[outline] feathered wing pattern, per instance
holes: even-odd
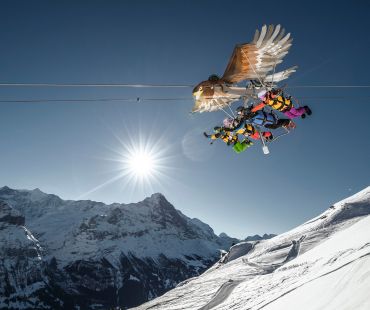
[[[245,80],[263,79],[266,77],[267,73],[273,70],[275,66],[283,61],[283,57],[288,53],[292,40],[289,33],[285,35],[285,31],[279,24],[275,27],[271,24],[268,28],[265,24],[260,31],[256,30],[253,41],[246,44],[237,45],[235,48],[222,78],[226,83],[236,83]]]
[[[193,114],[195,112],[203,112],[208,111],[206,112],[211,112],[226,108],[226,107],[238,99],[230,98],[214,98],[216,99],[202,100],[196,100],[192,110]]]
[[[277,83],[288,78],[292,73],[296,72],[297,66],[293,66],[293,67],[287,69],[279,72],[274,72],[276,73],[268,75],[264,78],[264,82],[269,83]]]

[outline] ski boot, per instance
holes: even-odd
[[[312,113],[311,109],[307,106],[304,106],[305,112],[306,110],[307,115],[311,115]]]
[[[282,126],[282,127],[289,131],[292,129],[296,128],[296,124],[291,120],[288,121],[290,122],[286,122],[288,123]]]

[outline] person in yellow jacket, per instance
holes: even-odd
[[[238,136],[238,132],[234,132],[232,129],[225,127],[214,127],[214,133],[212,134],[208,134],[205,132],[203,133],[205,137],[214,140],[220,139],[221,140],[228,145],[232,145],[234,146],[239,143],[245,144],[248,147],[254,144],[247,137],[247,135],[245,135],[245,139],[241,142],[239,142]]]
[[[228,145],[233,145],[238,142],[238,136],[233,133],[230,129],[223,127],[214,127],[214,133],[212,134],[208,134],[205,132],[203,133],[206,138],[210,138],[211,140],[215,140],[219,139],[226,143]]]
[[[290,96],[284,96],[282,89],[273,89],[264,93],[259,94],[260,99],[261,97],[262,102],[252,108],[251,112],[256,112],[259,110],[263,109],[266,105],[271,107],[273,109],[281,112],[285,115],[290,119],[292,119],[300,116],[305,119],[306,115],[311,115],[312,113],[311,109],[307,106],[296,108],[294,107]]]
[[[256,140],[260,139],[260,134],[257,130],[252,124],[246,123],[243,128],[236,130],[236,134],[239,134],[252,139]],[[265,132],[261,132],[261,136],[266,140],[264,141],[269,141],[273,140],[273,136],[271,132],[269,131],[263,131]]]

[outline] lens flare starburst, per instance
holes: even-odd
[[[149,195],[157,191],[164,191],[169,184],[171,185],[175,182],[170,175],[170,170],[175,169],[171,165],[175,156],[171,155],[172,151],[164,134],[154,137],[153,131],[148,131],[146,136],[140,131],[135,134],[129,134],[128,129],[126,134],[119,135],[112,131],[115,142],[115,147],[109,147],[110,156],[104,156],[104,160],[112,164],[112,169],[109,169],[111,176],[110,178],[94,188],[82,194],[79,198],[84,198],[110,184],[118,182],[123,191],[129,194],[129,196],[135,195],[140,197]]]
[[[118,173],[122,178],[123,187],[130,187],[132,192],[140,192],[143,194],[147,195],[158,189],[162,184],[167,175],[168,169],[168,158],[167,154],[168,150],[165,146],[166,144],[150,139],[150,136],[146,137],[139,135],[135,140],[134,138],[123,140],[125,141],[120,140],[121,144],[119,150],[115,151],[117,156],[115,161],[119,161],[118,169],[119,169]]]
[[[155,181],[162,172],[161,170],[165,168],[163,164],[163,156],[161,156],[161,152],[155,148],[155,146],[148,143],[143,144],[135,145],[125,145],[123,150],[120,152],[121,160],[120,158],[121,166],[121,174],[126,177],[137,185],[146,186]]]
[[[129,168],[131,172],[132,173],[140,177],[142,177],[149,176],[153,174],[155,170],[155,162],[153,159],[152,155],[147,153],[141,152],[137,152],[139,153],[132,154],[129,159],[128,164]]]

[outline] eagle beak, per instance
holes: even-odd
[[[194,96],[196,100],[199,100],[202,95],[203,91],[201,90],[197,90],[199,91],[193,92],[193,96]]]

